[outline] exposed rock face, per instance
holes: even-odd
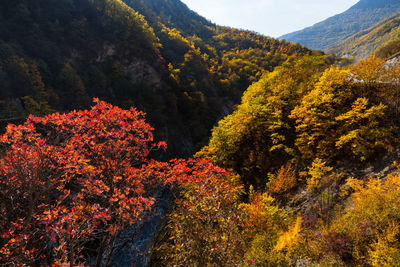
[[[116,53],[116,49],[114,45],[108,44],[103,44],[103,49],[99,52],[97,57],[96,62],[103,62],[108,58],[114,56]]]
[[[391,57],[391,58],[387,60],[387,65],[390,66],[395,66],[400,64],[400,54],[397,54]]]
[[[155,88],[153,89],[156,90],[161,88],[162,80],[162,72],[167,70],[162,60],[156,60],[152,62],[153,66],[146,60],[132,56],[124,57],[124,51],[118,51],[116,47],[112,44],[104,43],[101,49],[98,50],[97,53],[96,63],[100,63],[108,61],[112,61],[121,67],[123,72],[124,76],[128,77],[129,81],[135,84],[145,84],[151,88]]]
[[[148,213],[142,220],[131,227],[123,231],[119,237],[109,266],[122,267],[128,267],[132,266],[139,267],[146,266],[149,264],[152,253],[151,250],[152,246],[164,220],[165,215],[169,206],[171,198],[171,193],[170,188],[162,188],[156,193],[155,197],[157,200],[151,212]]]
[[[139,60],[137,61],[132,61],[129,65],[125,66],[124,71],[124,75],[126,75],[132,83],[136,84],[145,83],[151,87],[151,88],[158,89],[161,87],[161,78],[158,72],[151,66],[146,62]]]

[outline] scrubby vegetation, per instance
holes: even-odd
[[[204,264],[256,266],[292,266],[298,264],[330,266],[352,266],[357,265],[380,266],[394,266],[398,259],[398,248],[396,206],[399,176],[396,165],[386,167],[393,175],[371,178],[365,173],[352,178],[350,172],[368,166],[396,149],[398,136],[397,125],[398,99],[392,95],[400,89],[394,79],[399,71],[397,67],[387,67],[382,59],[371,57],[353,66],[339,67],[330,65],[327,57],[323,56],[289,58],[290,59],[272,72],[266,74],[245,92],[241,105],[214,128],[210,143],[197,154],[238,174],[246,186],[245,201],[238,205],[236,197],[231,198],[232,203],[223,205],[225,213],[218,217],[213,217],[221,208],[219,200],[203,206],[199,196],[195,202],[185,198],[195,193],[192,188],[184,190],[182,196],[188,207],[180,206],[182,200],[178,200],[177,207],[169,221],[171,240],[178,242],[164,241],[160,247],[161,251],[166,247],[176,247],[199,240],[189,233],[195,232],[201,235],[203,243],[211,246],[204,256],[187,263],[199,263],[214,252],[226,261],[209,258]],[[222,233],[214,233],[205,224],[201,231],[197,223],[180,229],[183,217],[194,223],[197,217],[203,222],[212,223],[215,231],[228,224],[230,228]],[[172,250],[165,259],[188,260],[192,254],[184,257],[186,251]],[[232,228],[226,218],[235,219],[237,228]],[[212,210],[211,214],[201,212],[202,207]],[[242,258],[230,258],[241,251]],[[231,252],[231,256],[222,256],[222,252]],[[198,245],[196,252],[205,247]],[[213,240],[203,239],[209,237]]]

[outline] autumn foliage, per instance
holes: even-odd
[[[330,63],[326,56],[306,56],[288,59],[283,65],[264,75],[245,92],[240,105],[213,129],[210,141],[197,155],[238,173],[242,181],[249,186],[249,203],[242,203],[239,213],[246,220],[240,232],[244,241],[245,259],[258,266],[290,266],[294,265],[347,266],[363,265],[382,266],[397,266],[400,259],[398,201],[399,182],[398,171],[393,176],[387,175],[391,170],[387,158],[395,157],[398,144],[399,106],[399,66],[392,66],[373,56],[354,65],[341,67]],[[364,174],[377,176],[366,182],[360,181]],[[355,174],[358,179],[351,179],[346,185],[346,178]],[[386,168],[380,170],[376,163],[382,163]],[[273,197],[278,198],[281,202],[277,204]],[[302,178],[297,180],[296,173]],[[358,168],[363,171],[353,172]]]
[[[95,99],[95,105],[89,110],[72,112],[65,114],[56,113],[42,118],[32,116],[21,126],[9,125],[5,134],[1,137],[0,178],[0,262],[7,264],[67,264],[74,265],[84,264],[91,246],[96,243],[95,249],[96,265],[109,263],[116,237],[122,229],[137,222],[145,211],[151,208],[154,201],[152,194],[155,188],[168,184],[187,183],[205,183],[209,176],[216,180],[227,174],[224,170],[214,167],[205,161],[175,161],[168,164],[149,159],[149,153],[154,150],[166,147],[164,142],[157,143],[153,142],[152,128],[145,121],[143,113],[134,109],[124,110]]]
[[[23,125],[9,125],[0,140],[0,263],[6,265],[87,265],[106,266],[111,263],[118,237],[122,231],[140,221],[146,212],[152,209],[157,191],[165,186],[173,187],[174,202],[167,217],[162,237],[153,249],[155,264],[195,266],[289,266],[299,263],[329,265],[394,265],[400,260],[399,227],[399,179],[397,175],[387,176],[386,180],[371,179],[366,182],[351,178],[346,185],[347,174],[339,174],[338,166],[345,167],[344,161],[360,164],[368,163],[391,150],[396,144],[396,127],[398,110],[397,87],[392,81],[398,71],[383,68],[381,61],[371,58],[355,66],[345,68],[329,67],[326,57],[290,58],[283,66],[265,75],[245,93],[242,104],[215,128],[209,145],[196,155],[203,158],[162,162],[152,159],[152,152],[167,148],[164,142],[153,142],[152,128],[145,120],[145,114],[132,108],[124,110],[96,99],[92,109],[40,117],[30,116]],[[238,173],[229,172],[211,162],[217,163]],[[245,185],[249,185],[248,199],[244,193]]]
[[[239,174],[244,182],[262,188],[269,180],[268,173],[275,173],[288,162],[292,162],[296,169],[307,167],[317,158],[329,165],[340,165],[340,161],[367,162],[392,149],[396,142],[395,134],[399,108],[397,79],[399,71],[399,67],[385,67],[383,60],[371,57],[353,66],[341,67],[332,65],[327,56],[305,56],[291,58],[271,72],[265,73],[260,80],[249,87],[242,97],[242,102],[232,114],[226,117],[213,129],[210,141],[197,155],[204,157],[221,166],[233,170]]]
[[[0,173],[1,219],[1,258],[3,262],[29,264],[39,260],[49,263],[54,259],[74,265],[79,263],[82,256],[84,244],[91,240],[100,240],[100,255],[116,233],[126,226],[135,223],[143,211],[150,208],[154,201],[149,194],[148,189],[160,183],[156,163],[147,159],[150,150],[165,147],[165,143],[153,143],[152,128],[144,121],[144,114],[133,109],[123,110],[95,99],[96,105],[90,110],[71,112],[67,114],[53,114],[42,118],[30,116],[26,123],[20,126],[9,125],[6,132],[1,138],[1,168]],[[54,247],[53,251],[49,251],[48,247]]]
[[[287,164],[281,167],[274,176],[272,180],[268,183],[267,188],[268,186],[267,190],[270,194],[279,195],[288,195],[292,189],[293,190],[296,187],[298,183],[295,170],[294,170],[293,166],[289,163],[287,163]]]
[[[238,177],[231,175],[226,171],[204,160],[173,161],[171,172],[182,177],[188,172],[190,179],[181,185],[173,212],[169,216],[167,228],[170,237],[168,242],[163,243],[158,249],[162,259],[162,265],[205,266],[211,263],[220,266],[231,266],[243,262],[243,255],[245,251],[245,241],[241,231],[244,225],[244,215],[239,206],[242,187],[238,182]]]

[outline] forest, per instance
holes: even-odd
[[[158,215],[161,222],[153,231],[140,257],[150,266],[398,266],[400,261],[400,152],[399,148],[400,106],[400,65],[387,61],[400,51],[398,40],[386,43],[363,59],[356,61],[245,31],[216,25],[190,10],[179,0],[16,0],[0,3],[0,49],[0,266],[132,266],[121,259],[141,248],[127,245],[140,234],[135,229]],[[156,207],[162,200],[168,202],[164,214]]]
[[[125,108],[134,106],[147,113],[149,121],[157,127],[156,135],[168,142],[171,152],[164,157],[190,156],[204,145],[214,124],[232,110],[233,105],[239,103],[241,95],[248,86],[259,78],[263,71],[270,70],[284,62],[288,56],[296,54],[309,54],[314,52],[302,46],[261,36],[254,33],[213,25],[190,10],[179,1],[148,1],[92,0],[42,0],[38,1],[18,0],[1,3],[0,16],[1,29],[0,52],[0,119],[4,129],[8,122],[21,123],[28,114],[43,115],[56,111],[64,112],[69,110],[89,108],[93,96]],[[176,14],[169,20],[156,9],[164,2],[164,9],[175,10]]]

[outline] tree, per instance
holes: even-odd
[[[301,103],[292,110],[290,117],[294,119],[297,134],[295,143],[300,153],[300,158],[307,163],[316,157],[328,162],[351,155],[355,160],[364,161],[369,159],[376,153],[390,149],[390,143],[394,141],[393,134],[393,124],[390,117],[394,109],[390,109],[382,103],[387,101],[392,92],[385,88],[391,88],[390,84],[393,80],[393,69],[385,68],[381,61],[374,58],[370,58],[350,68],[332,67],[324,72],[317,83],[313,87],[311,91],[302,98]]]
[[[320,76],[319,72],[327,67],[326,57],[306,56],[299,58],[289,58],[281,67],[277,67],[273,72],[264,74],[262,78],[247,89],[242,98],[242,102],[232,114],[226,117],[213,129],[211,139],[208,146],[204,147],[197,155],[206,157],[213,162],[238,173],[245,183],[264,186],[267,181],[267,173],[276,171],[284,163],[292,158],[296,152],[294,148],[295,132],[293,128],[293,118],[289,118],[290,112],[298,103],[302,96],[308,92],[309,88],[315,81],[316,77]]]
[[[348,179],[348,184],[355,192],[350,196],[351,202],[347,208],[333,220],[330,230],[339,234],[348,236],[353,259],[355,264],[367,262],[373,266],[397,266],[400,255],[400,243],[398,237],[398,222],[400,218],[398,211],[400,207],[400,177],[397,175],[390,175],[384,180],[373,178],[365,181],[361,181],[353,178]]]
[[[248,266],[254,264],[257,266],[277,266],[282,265],[283,259],[278,258],[275,249],[282,233],[287,231],[289,226],[293,221],[291,213],[280,207],[273,197],[266,193],[258,193],[250,203],[241,205],[241,207],[244,211],[246,218],[243,230],[243,236],[245,237],[246,243],[245,259],[247,259]]]
[[[239,207],[242,190],[237,178],[221,168],[214,166],[209,162],[201,159],[184,161],[180,160],[173,162],[171,172],[175,175],[184,176],[188,178],[187,182],[182,183],[174,210],[169,216],[167,228],[169,235],[169,240],[162,243],[158,248],[163,264],[170,265],[183,265],[188,266],[197,265],[204,266],[208,265],[229,266],[242,263],[245,245],[241,230],[244,224],[244,215]]]
[[[349,75],[349,70],[343,70],[337,67],[331,67],[325,71],[311,91],[302,98],[301,103],[292,110],[290,117],[295,120],[297,135],[295,143],[300,153],[303,160],[310,160],[316,157],[325,159],[334,156],[335,151],[336,127],[335,115],[341,105],[345,101],[349,94],[349,83],[348,79]]]
[[[336,147],[339,149],[347,148],[353,155],[358,157],[362,160],[369,159],[375,153],[380,150],[383,150],[390,145],[390,141],[393,136],[394,128],[386,125],[382,123],[388,108],[382,104],[375,106],[369,107],[369,101],[365,98],[358,98],[353,104],[351,110],[335,118],[337,121],[342,123],[342,130],[343,134],[339,138],[336,143]]]
[[[307,178],[307,190],[312,190],[316,189],[320,187],[322,183],[322,178],[334,169],[330,166],[326,166],[326,162],[324,162],[320,159],[316,157],[312,163],[311,167],[309,167],[308,173],[310,177]]]
[[[134,109],[124,110],[95,99],[95,105],[89,110],[72,112],[65,114],[52,114],[42,118],[32,116],[21,126],[9,125],[6,132],[0,139],[1,156],[0,161],[0,230],[2,234],[0,240],[0,260],[7,264],[34,264],[68,263],[72,266],[86,262],[84,256],[90,253],[87,245],[96,240],[99,245],[96,249],[97,265],[107,264],[113,252],[113,245],[119,232],[126,227],[135,223],[142,215],[144,211],[150,209],[154,201],[152,194],[153,190],[160,186],[180,184],[187,190],[186,199],[181,201],[178,207],[183,208],[188,204],[198,199],[202,200],[210,218],[224,218],[226,212],[236,217],[234,211],[226,210],[224,202],[230,203],[239,197],[240,186],[228,182],[228,172],[204,160],[177,160],[170,163],[157,162],[149,158],[149,154],[153,149],[165,148],[165,142],[153,143],[152,127],[145,122],[143,113]],[[231,221],[221,221],[221,227],[234,229],[236,221],[233,216]],[[214,214],[212,208],[221,209],[222,214]]]
[[[274,195],[283,196],[288,196],[292,190],[296,187],[298,183],[295,170],[294,170],[293,166],[289,163],[287,163],[287,164],[281,167],[276,173],[273,178],[267,185],[267,190],[270,194]]]

